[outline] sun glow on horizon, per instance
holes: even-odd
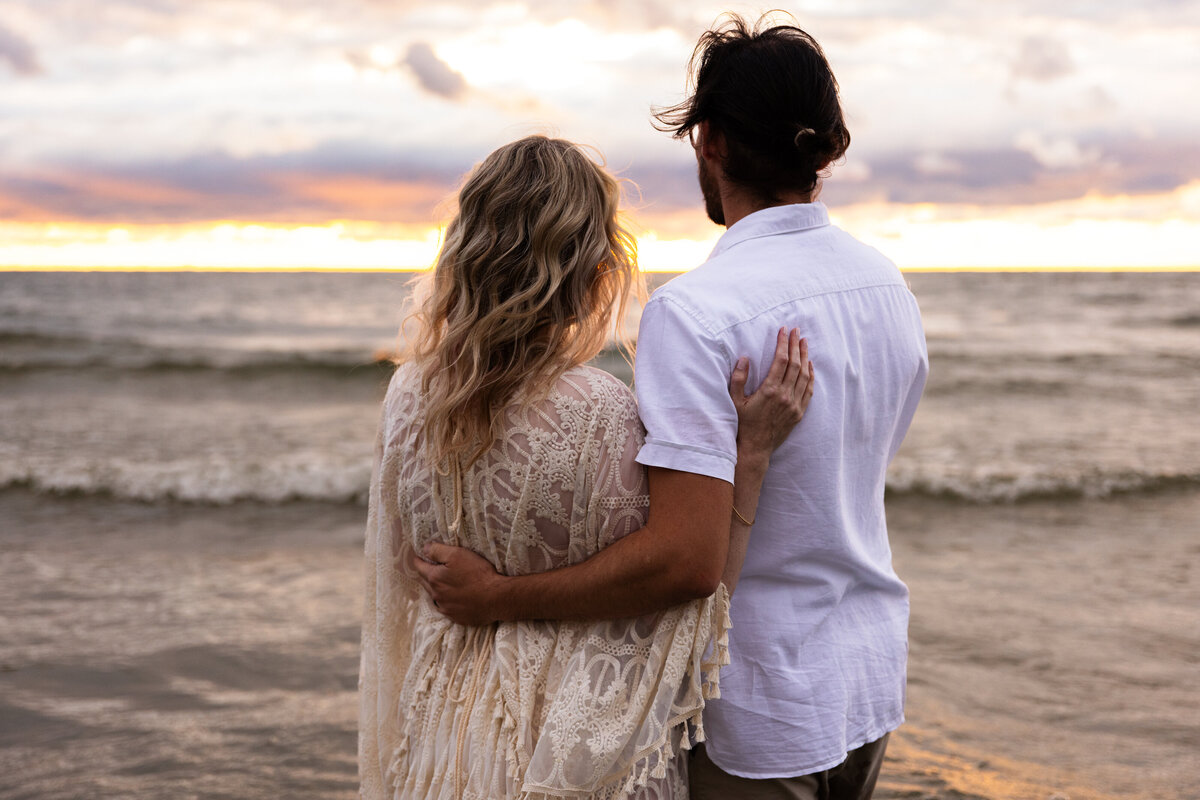
[[[345,221],[291,226],[273,223],[223,221],[205,224],[107,225],[80,223],[0,223],[0,269],[216,269],[281,270],[310,268],[327,269],[422,269],[432,265],[440,243],[440,230],[433,227],[385,225]]]
[[[833,222],[874,246],[907,269],[1200,269],[1200,181],[1171,192],[1146,196],[1085,197],[1079,200],[999,209],[967,205],[897,204],[861,204],[832,209]],[[80,222],[0,222],[0,270],[185,269],[287,270],[292,269],[427,270],[436,260],[442,232],[435,226],[344,220],[298,225],[229,220],[204,223],[166,224],[103,224]],[[662,220],[660,229],[650,215],[637,226],[640,264],[645,272],[681,272],[703,262],[722,232],[696,212],[692,224],[682,226],[678,213]]]

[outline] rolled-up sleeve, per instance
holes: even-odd
[[[640,322],[635,369],[635,385],[640,415],[647,432],[646,440],[637,457],[638,463],[709,476],[733,483],[736,460],[737,415],[727,387],[734,360],[715,335],[684,308],[668,297],[657,295],[647,303]]]

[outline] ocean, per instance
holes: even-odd
[[[150,797],[353,797],[360,547],[373,435],[411,276],[393,273],[0,273],[0,734],[0,798]],[[932,375],[914,425],[888,476],[889,517],[898,571],[913,590],[908,723],[893,737],[878,798],[1200,798],[1200,284],[1198,273],[921,273],[908,276],[926,323]],[[609,353],[601,362],[628,381],[629,367]]]

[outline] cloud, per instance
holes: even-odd
[[[474,156],[419,151],[390,152],[362,143],[341,143],[298,152],[238,159],[224,154],[207,154],[172,160],[110,166],[74,164],[24,171],[8,169],[0,177],[0,216],[19,221],[73,221],[119,223],[184,223],[234,219],[305,224],[347,219],[420,224],[436,223],[438,206],[451,195],[461,175],[470,167]]]
[[[464,95],[468,88],[464,77],[439,58],[427,42],[415,42],[409,46],[404,61],[412,71],[422,88],[435,95],[448,99],[457,99]]]
[[[160,181],[133,176],[92,171],[46,171],[41,173],[9,175],[0,184],[0,216],[16,221],[38,221],[116,219],[110,215],[113,211],[126,212],[123,218],[132,221],[186,218],[188,211],[197,205],[201,198],[185,189]]]
[[[940,153],[923,153],[917,157],[914,163],[915,170],[922,175],[935,176],[957,175],[963,172],[962,165]]]
[[[0,61],[6,61],[15,72],[24,75],[32,75],[40,73],[42,69],[35,51],[31,44],[23,37],[0,24]]]
[[[717,12],[672,0],[550,0],[534,0],[527,5],[535,16],[547,21],[556,21],[573,18],[581,18],[614,30],[633,28],[671,28],[694,35],[715,18]],[[757,15],[748,15],[753,19]]]
[[[878,200],[894,202],[956,202],[1007,203],[1027,192],[1037,179],[1039,169],[1036,160],[1027,153],[1008,148],[983,148],[976,150],[949,149],[933,154],[923,150],[899,150],[866,158],[872,176],[866,181],[841,181],[836,165],[823,187],[822,198],[833,205]]]
[[[322,145],[302,151],[239,158],[212,153],[181,158],[112,165],[82,162],[25,169],[9,167],[0,176],[0,216],[21,221],[65,221],[151,223],[197,222],[234,219],[293,224],[314,224],[336,219],[428,225],[441,221],[439,210],[483,150],[442,150],[398,144],[383,146],[356,140]],[[1200,144],[1190,139],[1080,140],[1041,136],[1003,147],[967,149],[902,149],[856,158],[857,168],[834,167],[821,195],[832,207],[876,200],[903,203],[959,203],[986,206],[1025,205],[1093,196],[1159,194],[1200,179]],[[627,193],[634,219],[655,227],[673,215],[699,215],[701,204],[694,161],[685,153],[666,150],[660,155],[610,152],[610,165],[641,189]]]
[[[225,0],[218,4],[170,0],[114,0],[97,16],[94,0],[4,0],[4,20],[36,46],[0,27],[0,81],[53,55],[53,81],[15,81],[0,99],[0,217],[38,214],[109,221],[181,221],[233,218],[304,223],[345,216],[430,222],[439,192],[451,193],[460,175],[491,148],[533,129],[596,144],[643,189],[636,216],[702,213],[691,151],[655,133],[646,120],[649,106],[673,101],[684,86],[684,67],[696,37],[722,7],[665,0],[445,0]],[[983,4],[944,0],[916,3],[850,1],[811,5],[800,20],[825,43],[843,84],[856,141],[848,162],[834,167],[823,196],[833,205],[878,198],[900,202],[1033,203],[1110,192],[1153,193],[1200,177],[1197,110],[1185,91],[1196,75],[1192,19],[1200,25],[1200,4],[1147,0],[1149,5],[1071,2],[1051,8],[1034,0],[1013,0],[1019,12],[997,17]]]
[[[1050,169],[1076,169],[1097,163],[1100,158],[1100,151],[1098,147],[1083,148],[1074,140],[1068,137],[1053,138],[1031,130],[1027,130],[1018,134],[1015,140],[1017,149],[1030,153],[1041,165]]]
[[[955,171],[929,171],[926,152],[902,150],[869,156],[870,180],[841,180],[836,166],[821,196],[832,205],[872,201],[907,203],[962,203],[988,206],[1036,204],[1081,198],[1086,196],[1129,195],[1168,192],[1200,179],[1200,144],[1190,139],[1097,139],[1081,141],[1028,133],[1010,147],[952,149],[939,153],[938,159],[957,165]]]
[[[646,160],[635,161],[626,169],[617,170],[618,177],[631,183],[625,187],[627,202],[638,217],[639,212],[660,213],[702,208],[702,199],[699,187],[695,160],[687,157],[682,157],[676,160],[655,162]]]
[[[441,182],[425,180],[390,180],[369,176],[334,176],[297,173],[287,173],[273,176],[272,183],[282,189],[293,202],[302,206],[306,213],[331,218],[409,223],[433,223],[437,209],[450,198],[451,187]]]
[[[1095,85],[1085,91],[1083,95],[1083,106],[1087,111],[1104,112],[1110,112],[1117,108],[1118,104],[1111,94],[1101,86]]]
[[[1019,53],[1013,64],[1013,76],[1019,78],[1024,78],[1037,82],[1049,82],[1073,73],[1077,68],[1065,44],[1053,38],[1042,36],[1029,36],[1022,40]]]

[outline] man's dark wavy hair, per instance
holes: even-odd
[[[691,96],[680,104],[654,112],[655,127],[678,138],[690,138],[696,125],[705,121],[725,137],[728,153],[723,168],[726,178],[749,189],[762,199],[777,204],[783,192],[812,193],[827,166],[844,155],[850,141],[838,96],[838,84],[820,46],[812,36],[794,24],[771,24],[777,12],[763,16],[753,28],[741,16],[733,15],[702,35],[689,62],[689,83],[695,86]]]

